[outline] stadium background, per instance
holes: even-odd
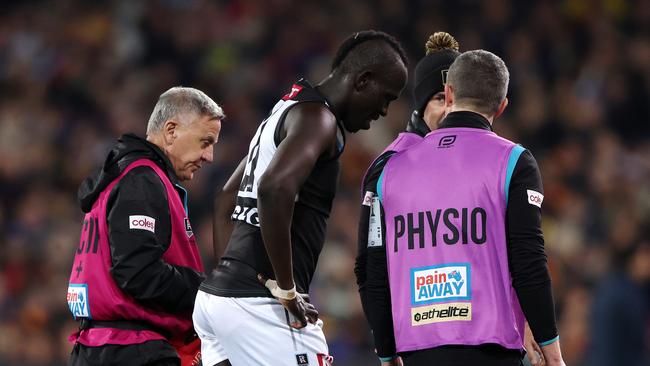
[[[509,109],[495,125],[496,132],[531,149],[541,166],[545,189],[543,224],[556,299],[563,350],[568,365],[597,365],[603,349],[641,342],[648,357],[648,302],[640,314],[631,314],[626,305],[634,296],[648,295],[650,213],[650,2],[641,0],[487,1],[349,1],[345,0],[317,1],[262,0],[212,1],[184,0],[90,2],[81,0],[3,2],[0,6],[0,349],[1,365],[64,365],[71,346],[65,340],[75,326],[66,308],[65,293],[74,249],[78,243],[81,214],[75,199],[78,183],[98,165],[117,136],[128,131],[144,134],[146,122],[158,95],[173,85],[198,87],[223,106],[227,116],[215,154],[215,164],[206,166],[190,184],[190,214],[208,269],[211,265],[210,208],[216,186],[221,186],[245,153],[249,139],[268,110],[300,74],[317,83],[326,73],[339,43],[353,31],[371,28],[389,32],[402,41],[409,54],[411,71],[422,54],[424,41],[432,31],[447,30],[459,39],[462,50],[485,48],[503,57],[511,71]],[[360,307],[352,270],[355,252],[360,179],[368,163],[403,127],[411,109],[410,89],[392,105],[388,116],[375,123],[372,131],[348,136],[339,191],[311,295],[326,322],[327,338],[338,365],[376,365],[367,326]],[[640,246],[633,256],[637,278],[646,278],[640,287],[618,285],[623,277],[615,276],[618,254]],[[604,329],[593,326],[612,319],[616,326]]]

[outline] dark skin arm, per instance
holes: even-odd
[[[335,116],[320,103],[304,103],[296,106],[289,111],[285,119],[284,126],[286,136],[280,144],[258,186],[258,205],[260,224],[263,240],[279,287],[285,291],[294,288],[291,247],[291,236],[290,232],[295,198],[300,189],[320,156],[333,154],[335,148],[337,127]],[[302,328],[307,324],[305,303],[299,296],[291,300],[281,300],[282,304],[292,313],[297,320],[296,328]]]
[[[246,162],[245,156],[221,190],[215,196],[213,222],[213,251],[215,263],[217,265],[226,248],[233,229],[233,223],[230,217],[235,207],[236,196],[244,173]]]

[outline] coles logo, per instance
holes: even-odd
[[[527,190],[527,195],[528,203],[530,204],[541,208],[542,203],[544,198],[544,195],[536,191],[532,190]]]
[[[440,265],[416,268],[411,269],[411,301],[413,305],[419,305],[452,300],[471,300],[470,265],[467,263],[453,263]]]
[[[143,215],[130,215],[129,218],[129,228],[131,229],[146,230],[151,232],[155,232],[155,219],[151,217]]]

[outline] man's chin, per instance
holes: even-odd
[[[370,127],[370,122],[372,121],[366,121],[364,122],[354,126],[344,126],[347,128],[345,128],[347,132],[354,133],[358,132],[362,130],[369,130],[371,126]]]
[[[352,132],[357,132],[363,130],[365,131],[370,129],[371,125],[371,120],[366,120],[368,121],[365,121],[357,127],[355,131]]]
[[[192,180],[194,175],[195,171],[185,171],[187,172],[183,172],[183,174],[178,175],[179,180],[182,181],[188,181]]]

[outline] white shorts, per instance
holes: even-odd
[[[221,297],[198,291],[193,314],[194,327],[201,340],[201,352],[204,366],[212,366],[226,359],[234,366],[262,365],[271,366],[287,365],[292,366],[330,366],[333,360],[328,354],[328,348],[322,328],[323,324],[320,318],[316,324],[309,323],[305,328],[298,330],[290,327],[288,319],[290,316],[276,299],[260,297],[241,298]]]

